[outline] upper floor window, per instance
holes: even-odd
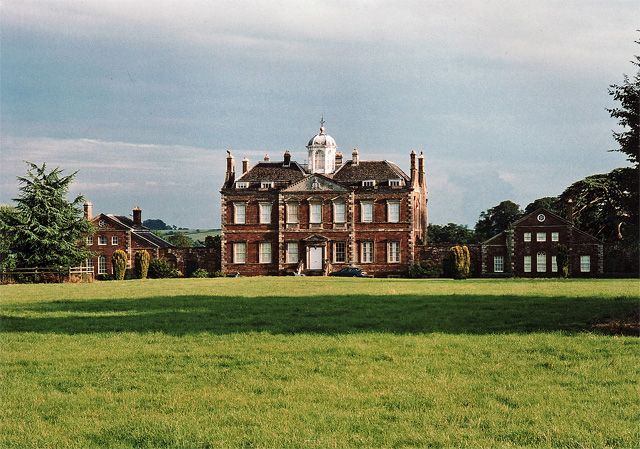
[[[580,258],[580,272],[584,272],[583,273],[591,271],[590,266],[590,256],[588,255],[581,255]]]
[[[86,245],[93,245],[93,236],[87,236],[86,239]]]
[[[271,223],[271,214],[272,204],[270,203],[259,203],[259,222],[262,224]]]
[[[536,235],[536,241],[539,242],[545,242],[546,240],[546,232],[538,232]]]
[[[365,187],[373,187],[376,185],[376,181],[374,180],[363,180],[362,182],[362,186]]]
[[[505,272],[504,271],[504,257],[502,256],[494,256],[494,272],[499,273]]]
[[[236,188],[239,189],[245,189],[249,187],[249,183],[247,182],[238,182],[240,181],[236,182]]]
[[[345,223],[346,221],[346,204],[343,202],[335,202],[334,205],[334,223]]]
[[[240,264],[244,264],[246,261],[247,246],[246,242],[237,242],[233,244],[233,263]]]
[[[299,208],[297,203],[287,203],[286,206],[286,223],[289,224],[296,224],[299,222],[298,213]]]
[[[245,224],[246,222],[246,204],[244,203],[234,203],[234,221],[232,221],[236,224]]]
[[[107,237],[103,235],[99,235],[101,236],[98,236],[98,245],[107,245]]]
[[[345,263],[346,261],[346,242],[335,242],[334,245],[334,263]]]
[[[368,223],[373,222],[373,202],[371,201],[364,201],[362,202],[361,203],[361,222]]]
[[[309,222],[312,224],[318,224],[322,223],[322,204],[318,202],[312,202],[314,203],[310,203],[310,211]]]
[[[111,245],[118,245],[118,236],[112,236],[111,241]]]
[[[268,189],[273,188],[273,182],[269,181],[262,181],[261,184],[261,189]]]
[[[531,232],[525,232],[523,241],[526,242],[531,242],[531,238],[532,238]]]
[[[399,263],[400,261],[400,242],[398,241],[391,241],[387,243],[388,258],[388,262],[391,263]]]
[[[528,273],[531,272],[531,256],[524,256],[524,272]]]
[[[536,262],[537,272],[547,272],[546,253],[544,252],[538,252],[537,255]]]
[[[387,204],[387,208],[388,222],[394,223],[398,223],[400,220],[400,202],[398,201],[389,201]]]
[[[559,240],[559,233],[557,232],[552,232],[551,235],[551,241],[554,242],[558,242]]]
[[[389,179],[388,183],[390,187],[400,187],[403,185],[403,181],[400,179]]]
[[[372,263],[373,261],[373,242],[369,241],[366,241],[361,243],[361,262],[364,263]]]

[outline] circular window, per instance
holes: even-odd
[[[546,218],[544,214],[540,214],[537,216],[537,220],[540,222],[544,222]]]
[[[105,226],[105,222],[104,220],[100,220],[98,224],[99,224],[100,227],[104,227]]]

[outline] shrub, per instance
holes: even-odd
[[[140,250],[135,252],[135,274],[138,279],[146,279],[148,274],[150,261],[150,257],[149,253],[145,250]]]
[[[162,278],[169,278],[178,277],[179,273],[167,260],[162,258],[150,260],[149,269],[149,277],[157,279]]]
[[[226,274],[222,271],[217,271],[212,273],[211,277],[218,278],[222,277],[226,277]]]
[[[442,276],[442,266],[437,262],[428,260],[426,261],[419,262],[410,266],[408,274],[410,278],[437,278]]]
[[[562,277],[567,278],[569,275],[569,256],[567,247],[564,245],[558,245],[558,250],[556,261],[558,269]]]
[[[451,277],[454,279],[465,279],[469,276],[470,270],[470,254],[467,246],[455,245],[457,246],[451,247],[449,252],[443,261],[443,272],[446,277]]]
[[[114,278],[117,280],[123,280],[125,276],[127,264],[127,254],[122,250],[116,250],[112,256],[112,262],[114,273]]]
[[[191,277],[194,278],[208,278],[209,276],[209,274],[206,269],[199,268],[197,269],[191,273]]]

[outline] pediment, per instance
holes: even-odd
[[[319,234],[314,234],[304,239],[303,240],[308,243],[324,243],[328,241],[328,238]]]
[[[347,192],[348,190],[344,187],[328,178],[321,175],[313,174],[307,176],[283,190],[283,192]]]

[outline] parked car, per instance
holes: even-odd
[[[346,267],[339,270],[330,273],[329,276],[346,277],[372,277],[365,272],[361,269],[357,267]]]

